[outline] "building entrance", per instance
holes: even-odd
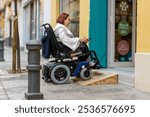
[[[109,28],[108,37],[108,58],[108,66],[111,67],[121,67],[130,66],[134,66],[134,62],[135,46],[135,36],[136,12],[136,1],[134,0],[109,0],[109,20],[108,24]]]

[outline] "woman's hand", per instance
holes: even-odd
[[[88,41],[89,40],[85,37],[81,37],[83,38],[79,38],[80,42],[83,42],[87,43]]]

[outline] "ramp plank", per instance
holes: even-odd
[[[81,81],[77,81],[77,83],[84,86],[99,85],[110,84],[114,84],[118,83],[118,75],[115,73],[106,72],[98,71],[93,71],[93,76],[90,80],[84,81],[79,80]]]

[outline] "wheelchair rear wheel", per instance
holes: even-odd
[[[52,82],[56,84],[62,84],[67,83],[70,77],[70,70],[66,65],[60,64],[61,65],[57,65],[52,69],[50,74]]]
[[[92,75],[92,73],[91,69],[85,68],[83,68],[80,73],[80,76],[82,80],[87,80],[91,79]]]

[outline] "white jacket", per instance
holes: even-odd
[[[78,37],[75,38],[71,32],[67,27],[62,24],[57,23],[57,24],[54,28],[54,32],[56,36],[58,41],[63,43],[65,45],[72,49],[73,51],[77,49],[79,46],[80,42]]]

